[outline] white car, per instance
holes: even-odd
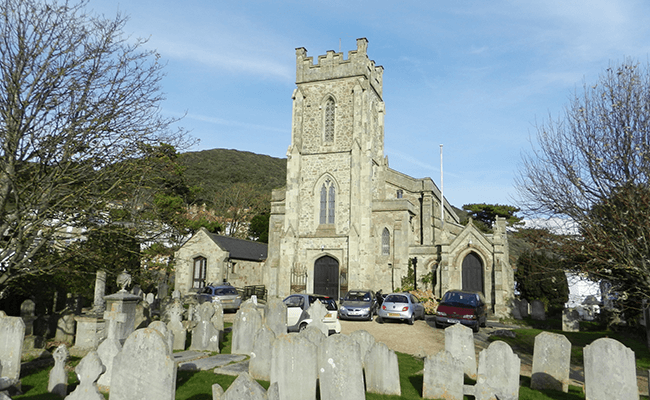
[[[287,307],[287,328],[288,332],[296,332],[304,330],[312,321],[308,316],[306,311],[317,299],[325,306],[328,312],[325,316],[322,321],[328,328],[329,334],[341,332],[341,326],[338,317],[338,308],[335,300],[328,296],[313,294],[293,294],[282,300]]]

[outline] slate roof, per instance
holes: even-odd
[[[266,260],[268,253],[268,245],[264,243],[230,237],[207,232],[208,236],[220,247],[224,250],[230,252],[230,259],[235,259],[251,261],[262,261]]]

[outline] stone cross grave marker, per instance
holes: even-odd
[[[102,363],[97,352],[93,350],[88,353],[80,362],[75,369],[75,371],[79,380],[79,384],[73,392],[65,398],[67,400],[106,400],[100,392],[96,383],[100,375],[105,372],[105,367]]]
[[[69,352],[65,344],[60,344],[53,353],[54,365],[49,373],[48,386],[48,392],[56,394],[62,397],[66,397],[68,384],[68,374],[64,367],[69,357]]]

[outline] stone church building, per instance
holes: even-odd
[[[357,50],[349,51],[347,59],[340,53],[329,51],[315,62],[303,47],[296,50],[296,88],[293,94],[292,131],[288,152],[286,187],[273,191],[272,197],[268,252],[263,278],[269,294],[281,297],[300,291],[328,294],[337,298],[349,289],[366,288],[387,293],[401,285],[401,278],[407,274],[409,260],[416,259],[418,278],[433,271],[435,296],[440,296],[450,289],[465,289],[483,292],[494,313],[499,316],[508,315],[514,285],[513,270],[509,263],[505,220],[499,219],[493,228],[494,234],[483,234],[471,222],[464,226],[431,178],[412,178],[390,168],[384,153],[384,124],[385,106],[382,96],[383,67],[376,65],[367,55],[368,40],[357,39]]]

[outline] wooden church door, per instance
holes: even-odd
[[[339,276],[339,265],[337,260],[329,256],[324,256],[316,260],[314,267],[314,293],[333,297],[336,300],[338,296]]]
[[[462,289],[468,291],[479,292],[483,292],[483,267],[481,259],[474,253],[470,253],[464,258],[462,265]]]

